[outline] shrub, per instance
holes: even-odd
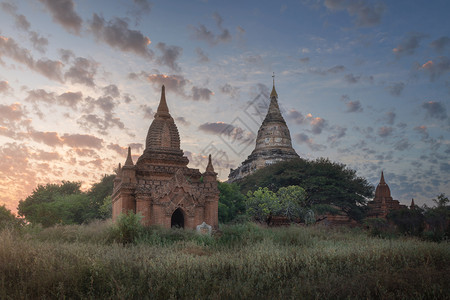
[[[143,231],[143,227],[141,223],[142,215],[138,213],[139,214],[135,214],[131,209],[128,213],[123,213],[119,215],[115,225],[113,228],[113,234],[115,237],[116,242],[122,243],[123,245],[131,243],[135,243],[140,235],[141,235]]]

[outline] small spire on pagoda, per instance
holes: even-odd
[[[410,209],[414,209],[415,207],[414,198],[413,200],[413,197],[410,205]]]
[[[383,170],[381,174],[380,184],[386,184],[384,178]]]
[[[215,172],[212,164],[211,154],[209,154],[208,163],[207,167],[206,168],[206,172],[211,173],[209,172],[213,173]]]
[[[273,88],[271,94],[270,93],[270,98],[272,98],[273,97],[278,98],[277,91],[276,93],[275,86],[275,76],[274,71],[272,76],[273,78]]]
[[[128,153],[125,164],[123,165],[126,166],[132,166],[134,165],[131,155],[131,149],[132,148],[128,147]]]
[[[157,109],[157,113],[161,115],[162,114],[169,114],[169,110],[167,104],[165,94],[165,87],[166,86],[162,85],[162,89],[160,102],[159,105]]]

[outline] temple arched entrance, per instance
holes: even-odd
[[[179,208],[177,208],[173,213],[171,219],[171,227],[180,228],[184,228],[184,216],[183,211]]]

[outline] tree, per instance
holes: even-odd
[[[24,200],[19,200],[18,211],[19,216],[25,217],[28,222],[35,223],[45,223],[49,221],[44,219],[53,215],[50,203],[54,202],[59,197],[82,193],[80,189],[81,185],[81,182],[62,181],[62,184],[53,184],[39,185],[33,190],[32,194]]]
[[[15,216],[9,209],[7,209],[5,205],[1,205],[3,206],[0,206],[0,230],[6,227],[12,226],[13,227],[17,226],[20,222]]]
[[[219,210],[218,212],[219,222],[224,223],[231,221],[237,217],[235,216],[241,215],[245,213],[245,197],[240,191],[238,185],[234,183],[218,182],[218,188],[220,193],[219,200]]]
[[[323,204],[337,206],[349,216],[354,219],[359,220],[364,217],[366,200],[373,196],[374,187],[365,179],[356,175],[356,171],[348,168],[343,164],[332,162],[329,159],[321,158],[311,161],[300,158],[284,162],[280,162],[266,167],[257,171],[253,174],[242,179],[239,183],[242,192],[246,193],[259,187],[266,187],[272,191],[276,191],[280,188],[295,185],[302,187],[306,193],[306,202],[309,207]]]
[[[418,208],[411,209],[405,208],[391,211],[387,216],[387,219],[395,224],[400,232],[404,234],[409,235],[419,236],[423,231],[425,227],[424,221],[424,217],[421,209],[417,207]]]
[[[94,218],[103,219],[108,218],[111,216],[105,213],[104,207],[103,210],[101,208],[105,203],[106,198],[112,195],[113,191],[113,182],[116,175],[104,175],[100,182],[94,184],[89,191],[88,195],[90,199],[90,203],[92,210],[94,213]]]
[[[291,222],[298,220],[302,220],[306,223],[312,223],[315,221],[313,212],[307,205],[306,200],[306,193],[301,187],[297,186],[281,187],[276,193],[270,191],[267,187],[259,189],[253,192],[249,191],[247,195],[247,199],[246,203],[247,209],[247,213],[257,221],[262,222],[266,222],[271,217],[278,216],[287,218]]]
[[[431,232],[431,239],[435,241],[441,241],[446,236],[450,237],[450,200],[443,194],[437,195],[437,199],[431,199],[437,206],[430,208],[424,205],[424,215],[425,221],[428,225]]]

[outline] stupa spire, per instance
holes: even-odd
[[[212,163],[211,154],[209,154],[208,163],[207,167],[206,168],[206,172],[214,172],[214,169]]]
[[[132,166],[134,165],[131,155],[131,149],[132,148],[128,147],[128,152],[125,164],[123,165],[126,166]]]
[[[162,85],[161,97],[159,105],[157,109],[157,112],[159,115],[164,114],[169,114],[169,110],[167,104],[165,94],[165,87],[166,86]]]
[[[270,95],[270,98],[274,97],[278,98],[277,91],[276,93],[275,86],[275,76],[274,71],[272,76],[273,78],[273,87],[272,91]]]
[[[385,181],[383,172],[382,170],[381,175],[380,184],[386,184]]]

